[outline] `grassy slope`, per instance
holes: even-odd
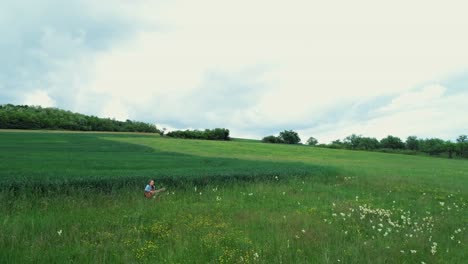
[[[335,167],[340,169],[343,173],[353,176],[371,176],[374,185],[387,185],[389,181],[397,181],[431,187],[439,186],[451,191],[462,191],[467,194],[468,188],[468,163],[464,160],[452,160],[415,156],[358,151],[341,150],[318,148],[314,148],[306,146],[279,145],[259,143],[194,141],[168,140],[161,138],[156,139],[133,137],[135,138],[112,138],[118,141],[148,146],[158,150],[207,157],[234,157],[244,160],[283,162],[298,162]]]
[[[401,155],[312,148],[304,146],[273,145],[244,141],[220,142],[181,140],[139,135],[29,133],[0,133],[0,183],[33,179],[43,179],[59,186],[75,178],[96,185],[96,179],[117,179],[129,177],[127,183],[153,177],[164,179],[168,177],[209,178],[208,185],[191,182],[184,188],[173,186],[158,202],[142,199],[141,186],[130,185],[107,193],[81,186],[65,193],[39,194],[33,189],[18,195],[0,190],[0,262],[55,262],[59,261],[96,262],[167,262],[172,263],[241,262],[275,262],[368,263],[447,263],[462,263],[467,257],[466,246],[468,162],[464,161]],[[253,175],[263,180],[252,182],[236,182],[210,181],[220,176]],[[388,210],[392,216],[381,215],[383,210],[360,210],[365,203],[368,207]],[[430,253],[434,241],[438,243],[435,254]],[[389,226],[389,219],[401,227]],[[384,236],[386,228],[393,229]],[[402,215],[413,220],[402,220]]]

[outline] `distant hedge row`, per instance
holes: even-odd
[[[54,130],[58,129],[84,131],[102,131],[125,132],[136,132],[161,133],[155,125],[142,122],[127,120],[125,122],[107,118],[99,118],[95,116],[90,116],[54,108],[43,108],[39,106],[15,105],[8,104],[6,105],[0,105],[0,129],[50,129]]]
[[[229,133],[229,129],[221,128],[217,128],[213,129],[205,129],[204,131],[198,130],[188,130],[183,131],[181,130],[168,132],[166,136],[170,137],[188,139],[193,139],[214,140],[230,140]]]

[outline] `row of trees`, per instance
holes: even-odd
[[[426,153],[430,155],[437,155],[446,154],[450,159],[454,156],[468,158],[468,136],[464,135],[460,135],[455,141],[457,142],[447,141],[437,138],[430,138],[424,139],[413,136],[409,136],[404,142],[398,137],[390,135],[380,140],[373,137],[365,137],[360,135],[353,134],[340,141],[340,139],[333,141],[329,144],[318,144],[317,138],[311,137],[307,140],[306,144],[312,146],[340,149],[362,150],[403,153],[406,154],[411,154]],[[269,143],[294,144],[299,144],[301,140],[297,132],[290,130],[286,130],[278,134],[280,136],[267,136],[262,139],[262,142]]]
[[[462,135],[457,138],[456,142],[447,141],[437,138],[430,138],[424,139],[413,136],[409,136],[404,143],[399,137],[397,137],[390,135],[380,140],[380,141],[375,138],[352,134],[343,140],[336,140],[329,144],[319,144],[321,145],[313,144],[321,147],[334,148],[358,150],[373,150],[404,153],[411,154],[416,154],[420,152],[426,153],[430,155],[439,155],[445,153],[451,158],[455,155],[459,157],[468,157],[468,138],[466,135]]]
[[[217,128],[213,129],[205,129],[204,131],[200,130],[180,130],[168,132],[166,136],[170,137],[188,139],[194,139],[215,140],[230,140],[229,133],[230,133],[229,129],[221,128]]]
[[[8,104],[6,105],[0,105],[0,129],[50,129],[54,130],[58,129],[84,131],[104,131],[127,132],[136,132],[161,133],[155,125],[142,122],[127,120],[125,122],[107,118],[99,118],[95,116],[90,116],[54,108],[43,108],[39,106],[16,105]]]

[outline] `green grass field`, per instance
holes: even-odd
[[[468,258],[467,236],[468,161],[382,153],[326,149],[300,146],[266,144],[248,140],[221,142],[171,139],[152,135],[95,133],[35,132],[0,132],[0,263],[279,263],[465,263]],[[155,179],[157,187],[165,187],[169,190],[156,199],[143,198],[143,189],[150,177]]]

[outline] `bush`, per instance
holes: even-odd
[[[296,132],[292,130],[286,130],[282,132],[281,131],[279,137],[284,143],[289,144],[298,144],[301,140],[297,132]]]
[[[262,142],[267,143],[284,143],[280,138],[272,135],[268,136],[267,136],[262,139]]]
[[[383,138],[380,142],[381,148],[398,149],[403,149],[405,148],[405,144],[402,142],[400,138],[389,135],[385,138]]]
[[[307,145],[314,146],[316,146],[318,144],[318,140],[313,137],[310,137],[307,141]]]
[[[298,144],[301,140],[297,132],[296,132],[292,130],[286,130],[282,132],[281,131],[278,137],[272,135],[264,137],[261,142],[268,143],[274,143],[293,144]]]
[[[228,129],[222,128],[216,128],[211,130],[209,129],[205,129],[204,131],[196,130],[188,130],[182,131],[180,130],[176,131],[172,131],[168,133],[167,134],[168,137],[180,138],[185,139],[193,139],[214,140],[230,140],[229,133],[230,133]]]

